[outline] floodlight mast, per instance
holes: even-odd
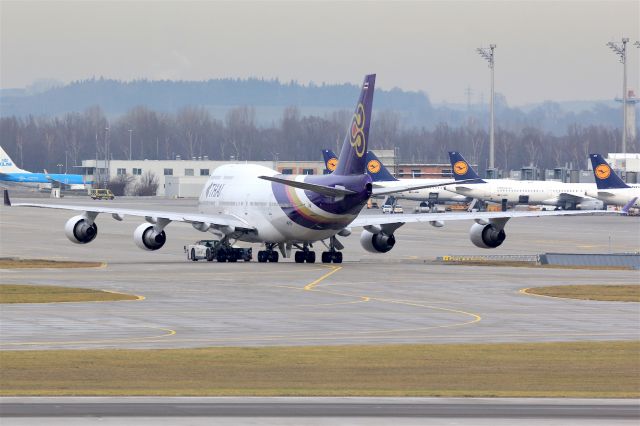
[[[607,45],[614,53],[620,57],[619,62],[623,63],[623,99],[622,104],[623,118],[622,141],[623,166],[626,170],[626,150],[627,116],[626,112],[627,108],[627,77],[626,54],[626,45],[629,41],[629,38],[623,37],[621,43],[615,42],[608,42]]]
[[[488,61],[488,65],[491,71],[491,85],[490,108],[490,145],[489,168],[493,171],[495,167],[494,160],[495,156],[494,155],[494,67],[495,63],[494,56],[495,44],[490,44],[488,48],[477,48],[476,50],[482,58]]]

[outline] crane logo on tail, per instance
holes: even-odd
[[[468,166],[466,162],[464,161],[458,161],[454,164],[453,168],[453,172],[456,174],[461,176],[466,174],[468,170]]]
[[[328,170],[331,171],[335,171],[337,167],[338,163],[338,159],[335,157],[328,159],[326,165]]]
[[[354,115],[351,126],[350,139],[350,145],[354,148],[355,152],[358,157],[363,157],[366,147],[364,134],[365,114],[363,103],[359,103],[356,112]]]
[[[597,178],[602,180],[606,179],[610,176],[611,172],[611,171],[610,167],[606,164],[599,164],[595,169],[595,174]]]
[[[367,165],[367,169],[370,173],[374,174],[379,172],[381,169],[381,165],[379,161],[377,160],[371,160]]]

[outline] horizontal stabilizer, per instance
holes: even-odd
[[[403,192],[416,190],[429,188],[444,187],[448,185],[453,185],[461,183],[475,182],[479,181],[476,179],[468,179],[464,180],[452,181],[446,182],[442,182],[435,184],[410,185],[402,186],[387,187],[383,186],[378,183],[374,183],[372,194],[374,196],[395,194]]]
[[[318,193],[322,195],[338,197],[341,196],[357,194],[357,192],[342,188],[337,188],[323,185],[313,184],[305,182],[295,181],[290,179],[267,176],[259,176],[259,178],[270,181],[293,187]]]

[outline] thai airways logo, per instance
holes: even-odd
[[[468,170],[468,166],[466,162],[464,161],[458,161],[454,164],[453,169],[454,173],[461,176],[466,174]]]
[[[331,171],[335,171],[337,167],[338,163],[338,159],[334,157],[327,161],[327,169]]]
[[[611,172],[611,170],[609,166],[605,164],[601,164],[596,167],[595,172],[596,177],[601,180],[606,179],[610,176]]]
[[[350,144],[355,150],[357,157],[363,157],[366,148],[365,143],[364,131],[363,131],[366,118],[364,110],[364,106],[360,103],[357,108],[356,112],[354,115],[351,126],[350,140]]]
[[[13,165],[12,161],[10,159],[6,158],[2,159],[0,159],[0,167],[12,167]]]
[[[381,163],[377,160],[371,160],[367,165],[367,169],[370,173],[374,174],[378,173],[381,169]]]

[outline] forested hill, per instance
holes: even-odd
[[[98,105],[110,116],[124,114],[133,107],[141,105],[157,111],[174,112],[188,106],[202,106],[217,109],[231,108],[239,106],[274,107],[280,111],[286,107],[295,106],[305,109],[334,111],[344,109],[351,109],[359,93],[359,86],[351,84],[329,85],[302,85],[295,82],[283,83],[277,80],[251,79],[220,79],[204,81],[156,81],[140,80],[128,82],[100,78],[75,82],[40,93],[28,95],[26,91],[7,91],[0,98],[0,112],[2,116],[55,116],[70,112],[82,111],[91,106]],[[428,115],[432,108],[427,95],[421,92],[408,92],[398,89],[386,90],[376,90],[376,108],[414,112],[421,115]]]
[[[46,90],[12,89],[0,90],[0,117],[61,117],[69,113],[79,113],[97,105],[111,120],[123,116],[139,105],[160,113],[175,114],[187,107],[203,107],[215,119],[224,120],[233,108],[248,106],[255,110],[255,123],[260,127],[271,127],[281,122],[285,108],[296,107],[302,116],[327,117],[337,111],[352,111],[359,92],[359,86],[352,84],[315,84],[303,85],[296,82],[283,83],[278,80],[251,79],[214,79],[206,81],[160,81],[138,80],[129,82],[101,78],[79,81]],[[518,131],[526,127],[533,127],[557,135],[565,134],[568,128],[576,124],[584,126],[593,125],[617,128],[622,126],[621,108],[611,102],[587,102],[588,107],[580,109],[572,108],[570,103],[546,102],[524,108],[510,107],[502,94],[496,94],[496,124],[506,129]],[[486,129],[488,122],[488,104],[434,106],[426,93],[398,89],[384,90],[376,88],[374,111],[387,111],[393,113],[401,127],[433,129],[442,122],[452,126],[463,126],[473,123]]]

